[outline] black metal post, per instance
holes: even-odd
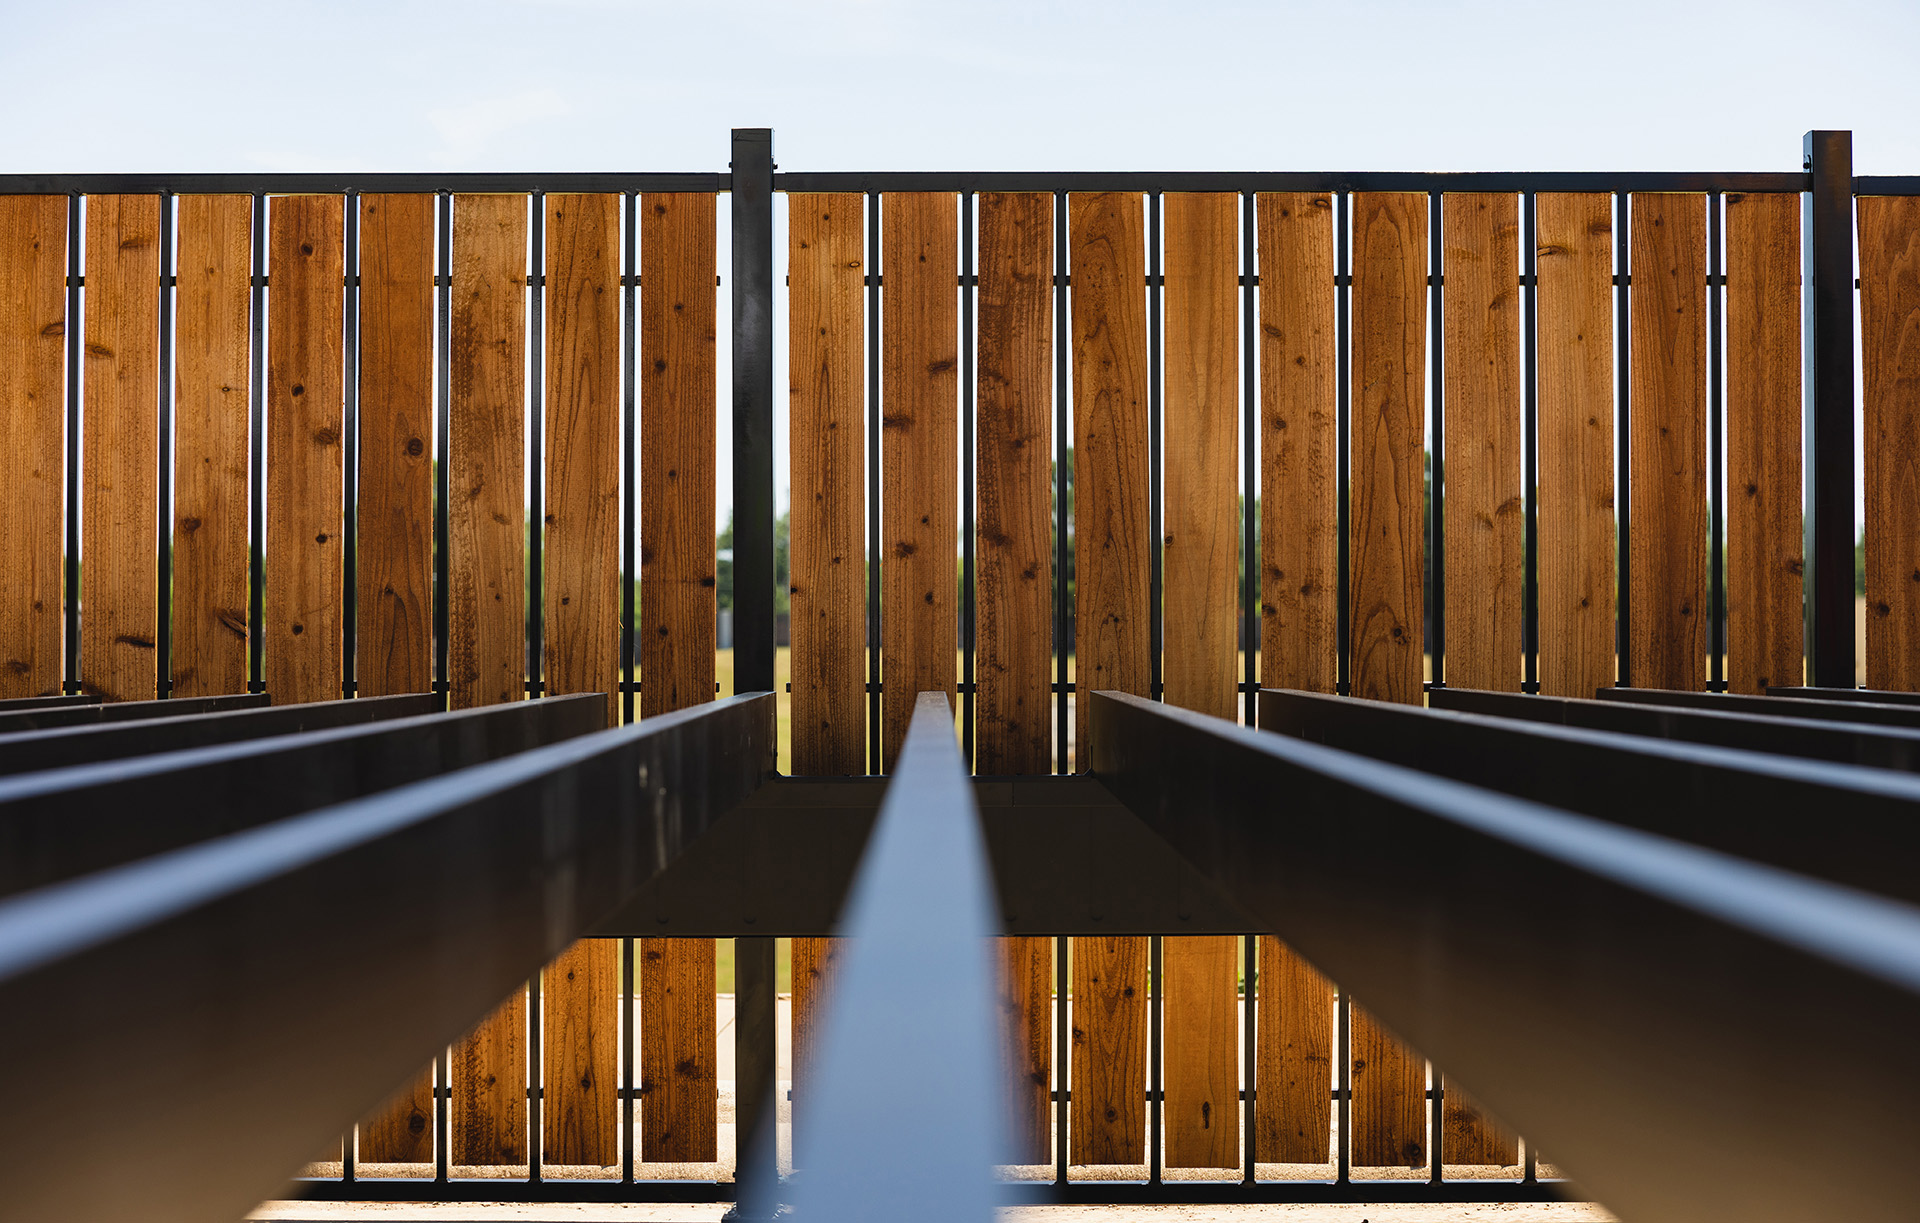
[[[735,128],[732,133],[731,243],[732,303],[732,431],[734,512],[733,593],[736,693],[774,690],[775,649],[774,587],[773,340],[773,246],[772,227],[773,137],[771,128]]]
[[[449,1181],[450,1173],[451,1112],[451,1049],[442,1049],[436,1057],[436,1084],[434,1093],[435,1161],[435,1181],[443,1185]]]
[[[867,445],[866,450],[866,505],[867,513],[866,618],[868,721],[868,773],[882,773],[881,642],[880,468],[881,464],[881,267],[880,194],[867,193],[867,269],[865,280],[867,313],[866,346],[868,384],[866,402]]]
[[[543,1181],[543,1115],[544,1111],[543,1054],[543,1010],[541,973],[535,972],[529,979],[527,987],[527,1063],[526,1080],[528,1084],[528,1149],[529,1181],[535,1185]]]
[[[635,587],[638,579],[635,508],[637,504],[636,360],[637,218],[640,197],[635,191],[624,192],[622,304],[623,418],[622,457],[623,469],[621,523],[623,542],[621,580],[620,712],[622,724],[634,721],[636,680],[635,665]],[[631,1148],[631,1094],[626,1097],[627,1120],[626,1143]],[[632,1180],[632,1154],[627,1150],[625,1179]],[[626,950],[630,993],[632,947],[629,939]]]
[[[1337,522],[1336,691],[1345,696],[1350,690],[1350,554],[1349,525],[1351,400],[1351,289],[1352,277],[1349,228],[1351,192],[1343,191],[1335,193],[1336,383],[1336,516]]]
[[[1243,974],[1242,998],[1244,1035],[1242,1043],[1243,1171],[1242,1183],[1251,1187],[1257,1180],[1256,1108],[1257,1104],[1257,956],[1258,936],[1245,934],[1241,939]],[[1247,720],[1250,726],[1257,720],[1258,692],[1250,693],[1253,708]]]
[[[1806,636],[1810,684],[1823,687],[1855,686],[1854,593],[1854,272],[1851,131],[1811,131],[1803,139],[1811,190],[1806,207],[1808,237],[1803,243],[1803,271],[1808,505],[1806,519]]]
[[[526,694],[534,698],[543,693],[542,663],[543,629],[544,459],[543,362],[545,338],[543,320],[545,233],[544,192],[531,192],[530,272],[527,279],[529,319],[527,338],[529,385],[527,426],[529,447],[527,559],[526,652]]]
[[[778,1182],[776,1022],[776,940],[770,936],[735,939],[735,1037],[736,1181],[742,1192],[741,1213],[750,1217],[772,1218]]]
[[[350,190],[344,196],[344,255],[345,277],[343,308],[343,535],[342,698],[352,698],[357,692],[357,505],[358,465],[360,461],[360,411],[358,398],[360,277],[359,272],[359,192]]]
[[[1164,1099],[1165,1090],[1163,1060],[1164,1008],[1165,997],[1164,970],[1164,940],[1159,935],[1149,938],[1149,1136],[1148,1147],[1149,1181],[1156,1184],[1162,1180],[1163,1153]]]
[[[1055,940],[1055,1035],[1054,1039],[1055,1183],[1062,1188],[1068,1183],[1070,1159],[1070,1077],[1071,1073],[1070,956],[1070,939],[1058,936]]]
[[[1164,512],[1163,443],[1164,421],[1163,378],[1164,336],[1163,195],[1155,191],[1147,195],[1148,257],[1149,380],[1148,385],[1149,445],[1149,576],[1150,694],[1157,699],[1164,697]],[[1154,1167],[1158,1169],[1158,1114],[1156,1105],[1154,1128]],[[1158,940],[1154,941],[1154,956],[1159,954]]]
[[[960,641],[963,673],[960,688],[962,751],[970,771],[974,766],[976,706],[976,548],[975,457],[977,408],[975,390],[975,308],[978,280],[975,256],[974,193],[960,193],[961,240],[961,331],[962,549],[960,604]]]
[[[1523,645],[1523,691],[1538,692],[1539,630],[1538,575],[1538,418],[1537,287],[1537,195],[1528,191],[1522,198],[1523,243],[1522,247],[1523,353],[1523,490],[1524,514]]]
[[[162,191],[159,202],[161,276],[159,290],[158,406],[156,423],[158,507],[156,512],[158,559],[156,639],[156,697],[167,698],[171,692],[172,549],[173,375],[173,327],[175,271],[174,224],[174,196]]]
[[[1615,462],[1616,482],[1615,503],[1616,525],[1616,631],[1617,685],[1628,686],[1633,682],[1630,661],[1630,566],[1631,477],[1632,463],[1630,421],[1631,355],[1630,270],[1631,266],[1630,231],[1631,216],[1630,193],[1615,192],[1614,229],[1615,248],[1616,366],[1617,393]]]
[[[1443,194],[1437,191],[1429,193],[1429,296],[1431,316],[1430,360],[1431,364],[1431,439],[1428,454],[1428,475],[1429,485],[1427,535],[1427,633],[1433,685],[1444,685],[1445,617],[1444,430],[1444,311]]]
[[[249,584],[249,692],[264,691],[264,569],[266,474],[265,427],[265,324],[267,276],[267,237],[268,209],[265,193],[257,192],[253,194],[252,233],[250,384],[251,432],[250,473],[248,497],[251,518]]]
[[[622,1052],[621,1057],[621,1120],[622,1182],[630,1186],[635,1180],[635,1131],[634,1114],[636,1094],[636,1011],[635,1000],[637,992],[635,941],[633,937],[624,937],[621,949],[623,967],[621,1005]],[[629,193],[629,216],[637,202],[637,197]],[[627,692],[629,711],[626,721],[631,722],[631,692]]]
[[[79,649],[80,637],[80,526],[81,338],[84,328],[81,291],[82,287],[81,222],[82,195],[70,195],[67,223],[67,261],[65,333],[66,349],[65,414],[66,418],[64,563],[63,568],[64,599],[63,618],[64,637],[63,692],[70,695],[80,693]]]
[[[1069,635],[1071,615],[1069,596],[1069,486],[1072,465],[1069,435],[1070,396],[1069,379],[1071,347],[1068,274],[1068,193],[1058,190],[1054,194],[1054,287],[1055,293],[1054,346],[1056,389],[1054,409],[1055,427],[1055,510],[1054,633],[1056,660],[1056,734],[1057,772],[1065,774],[1074,771],[1069,747]],[[1066,1181],[1064,1154],[1060,1168],[1060,1182]]]
[[[1335,1081],[1337,1085],[1336,1182],[1344,1185],[1351,1180],[1352,1120],[1351,996],[1344,987],[1339,987],[1336,1000],[1337,1020],[1337,1064],[1335,1068]]]
[[[1255,194],[1249,191],[1241,194],[1242,248],[1242,408],[1243,518],[1242,613],[1244,653],[1242,675],[1244,694],[1242,704],[1244,724],[1256,725],[1258,696],[1257,660],[1261,644],[1258,485],[1259,457],[1259,368],[1257,338],[1257,292],[1258,278]],[[1252,1163],[1249,1155],[1247,1177],[1252,1178]]]
[[[451,459],[450,392],[451,360],[451,251],[453,228],[453,193],[444,191],[439,193],[436,289],[436,407],[437,461],[435,467],[433,581],[434,591],[435,691],[444,696],[449,693],[450,522],[449,513]]]

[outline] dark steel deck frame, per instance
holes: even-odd
[[[98,694],[73,694],[18,698],[0,700],[0,714],[10,714],[18,712],[64,708],[85,705],[99,704],[102,700]]]
[[[121,702],[82,701],[0,712],[0,735],[43,729],[105,723],[130,722],[145,719],[172,717],[266,707],[269,697],[261,693],[220,696]]]
[[[1920,730],[1798,717],[1778,717],[1711,709],[1437,687],[1428,692],[1429,703],[1436,708],[1639,735],[1920,773]]]
[[[1910,704],[1831,699],[1817,694],[1841,689],[1808,689],[1803,696],[1760,696],[1724,693],[1632,688],[1603,688],[1596,690],[1596,700],[1726,711],[1776,717],[1789,717],[1883,726],[1920,727],[1920,709]]]
[[[1884,1178],[1920,1138],[1910,1101],[1920,1062],[1909,1036],[1920,1016],[1920,914],[1911,907],[1682,843],[1132,697],[1092,694],[1093,769],[1121,800],[1274,932],[1364,1000],[1384,1023],[1468,1083],[1484,1105],[1550,1150],[1581,1186],[1627,1217],[1672,1221],[1715,1215],[1757,1220],[1839,1217],[1894,1220],[1911,1214],[1911,1190]]]
[[[1893,771],[1602,731],[1297,691],[1264,690],[1260,697],[1261,729],[1435,775],[1914,903],[1920,903],[1920,778]],[[1819,812],[1819,836],[1806,836],[1809,812]]]
[[[0,778],[0,896],[40,887],[385,790],[589,733],[604,727],[604,698],[589,694],[327,729]]]
[[[0,1086],[0,1164],[11,1219],[142,1218],[162,1221],[234,1217],[286,1189],[286,1177],[394,1085],[429,1059],[761,784],[773,764],[773,697],[757,693],[583,737],[198,844],[0,902],[0,1041],[36,1055],[15,1060]],[[126,1022],[127,999],[140,999],[140,1023]],[[113,1151],[114,1175],[100,1176],[98,1159]]]
[[[1792,686],[1769,686],[1768,695],[1774,697],[1813,699],[1823,701],[1841,701],[1920,706],[1920,692],[1867,689],[1861,688],[1827,688]]]

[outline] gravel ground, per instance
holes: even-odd
[[[1613,1223],[1615,1217],[1597,1206],[1580,1203],[1513,1205],[1378,1206],[1316,1205],[1221,1207],[1179,1206],[1115,1207],[1056,1206],[1020,1207],[1001,1211],[1000,1223]],[[248,1217],[266,1223],[718,1223],[726,1205],[540,1206],[491,1204],[422,1206],[385,1203],[359,1204],[268,1202]]]

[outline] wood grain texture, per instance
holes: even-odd
[[[1518,199],[1514,194],[1450,193],[1442,198],[1443,252],[1444,409],[1445,681],[1452,686],[1519,692],[1523,674],[1524,507],[1521,472],[1520,316]]]
[[[837,959],[844,946],[840,941],[828,938],[796,937],[790,943],[792,1097],[796,1111],[800,1109],[815,1075],[832,981]]]
[[[982,194],[979,203],[978,553],[976,649],[976,767],[982,775],[1050,772],[1051,595],[1052,583],[1050,495],[1052,467],[1049,440],[1053,406],[1052,264],[1053,198],[1048,194]]]
[[[1804,683],[1802,606],[1803,546],[1801,503],[1801,198],[1792,194],[1732,195],[1725,196],[1726,268],[1726,556],[1727,680],[1730,691],[1764,695],[1769,685]]]
[[[1170,937],[1163,940],[1163,1057],[1165,1166],[1172,1168],[1233,1168],[1241,1165],[1239,1089],[1238,940],[1232,936]]]
[[[865,342],[862,310],[865,272],[863,197],[856,194],[789,195],[789,361],[791,466],[790,569],[793,772],[798,775],[856,775],[866,772],[865,634],[864,439]]]
[[[359,696],[374,696],[429,691],[433,680],[431,561],[433,518],[433,416],[435,200],[430,194],[360,196],[360,342],[358,514],[356,530],[356,631],[355,676]]]
[[[1338,675],[1337,351],[1333,199],[1326,193],[1260,194],[1256,203],[1259,276],[1261,501],[1261,682],[1267,686],[1333,693]]]
[[[524,457],[527,229],[527,197],[519,195],[460,195],[453,198],[449,448],[449,705],[456,710],[525,698],[524,572],[525,532]],[[472,1146],[463,1148],[457,1131],[454,1142],[456,1162],[520,1163],[527,1157],[525,996],[519,992],[454,1048],[453,1093],[467,1114]],[[460,1158],[463,1151],[485,1160]]]
[[[160,201],[158,195],[90,195],[85,209],[85,253],[81,613],[80,673],[83,690],[113,700],[154,699],[157,694],[158,548],[158,340],[160,281]]]
[[[956,696],[957,619],[958,345],[958,230],[956,197],[943,193],[890,193],[882,199],[882,498],[881,519],[883,770],[890,772],[903,744],[918,692],[937,691]]]
[[[361,1163],[431,1163],[434,1159],[434,1137],[433,1133],[434,1099],[433,1067],[429,1065],[419,1072],[359,1123],[357,1155]]]
[[[1256,1162],[1325,1164],[1330,1159],[1331,1089],[1333,1084],[1335,1001],[1332,984],[1278,938],[1263,936],[1259,942],[1255,1138]]]
[[[1079,692],[1113,690],[1146,696],[1151,682],[1149,616],[1150,557],[1147,333],[1142,199],[1133,193],[1075,193],[1069,197],[1074,454],[1073,480],[1076,686]],[[1086,768],[1089,702],[1076,700],[1077,767]]]
[[[450,1161],[455,1166],[478,1167],[527,1164],[529,1139],[526,1088],[529,1072],[526,991],[521,987],[452,1048],[452,1072]]]
[[[1424,380],[1426,308],[1427,196],[1416,193],[1358,193],[1353,197],[1354,227],[1352,409],[1350,455],[1350,676],[1352,696],[1412,703],[1422,701],[1423,657]]]
[[[609,1166],[619,1162],[619,1035],[620,939],[581,939],[545,969],[542,979],[544,1089],[542,1103],[543,1161],[547,1164]]]
[[[1350,1158],[1354,1167],[1419,1167],[1426,1163],[1427,1103],[1427,1072],[1425,1062],[1360,1005],[1351,1008],[1350,1029],[1353,1139]]]
[[[449,706],[458,709],[523,699],[526,679],[524,458],[527,230],[527,197],[519,195],[460,195],[454,197],[451,311],[449,482]]]
[[[640,939],[640,1077],[641,1157],[646,1162],[711,1162],[717,1159],[717,1059],[715,947],[712,939]]]
[[[1167,702],[1222,718],[1236,717],[1237,596],[1238,562],[1238,300],[1237,197],[1231,194],[1174,193],[1165,196],[1164,480],[1163,540],[1164,695]]]
[[[1085,937],[1073,939],[1070,1087],[1070,1162],[1081,1165],[1139,1164],[1145,1162],[1147,1040],[1149,1031],[1147,987],[1148,939]]]
[[[1703,690],[1706,682],[1708,524],[1706,491],[1705,197],[1697,194],[1638,193],[1631,197],[1630,418],[1629,658],[1631,683],[1643,687]]]
[[[713,194],[647,194],[640,198],[640,376],[641,714],[649,717],[714,699],[715,670],[716,216]],[[644,941],[639,1017],[643,1157],[649,1161],[711,1161],[717,1156],[717,1093],[714,1014],[715,946],[711,939]]]
[[[715,203],[712,194],[647,194],[640,202],[640,488],[642,716],[650,716],[713,700],[716,599],[715,520]]]
[[[172,649],[172,695],[179,697],[244,693],[248,682],[250,360],[252,201],[247,195],[179,196],[175,355]]]
[[[1876,689],[1920,690],[1920,197],[1861,197],[1858,205],[1865,471],[1866,685]]]
[[[0,484],[0,563],[4,563],[12,596],[0,602],[0,697],[15,698],[59,694],[63,678],[65,355],[68,197],[62,196],[0,196],[0,444],[0,463],[6,464]]]
[[[1605,194],[1542,194],[1536,196],[1537,294],[1538,531],[1539,677],[1543,694],[1591,698],[1597,688],[1616,682],[1613,363],[1612,198]]]
[[[605,724],[618,724],[620,437],[620,196],[611,194],[545,195],[545,314],[546,330],[543,676],[548,694],[606,693]],[[544,1158],[551,1163],[609,1165],[618,1161],[618,939],[580,940],[547,969],[543,988],[545,1088],[543,1107]]]
[[[997,1001],[1009,1104],[1007,1141],[1011,1162],[1018,1164],[1043,1164],[1052,1160],[1051,1093],[1053,940],[1045,937],[1012,937],[999,939],[1001,973]]]
[[[275,704],[339,699],[342,695],[344,543],[343,415],[344,200],[337,196],[284,196],[268,203],[269,313],[266,391],[266,538],[264,562],[264,680]]]
[[[1451,1079],[1444,1079],[1443,1120],[1445,1135],[1443,1158],[1447,1166],[1514,1166],[1520,1162],[1517,1134],[1484,1111],[1467,1091]]]

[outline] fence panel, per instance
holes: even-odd
[[[706,193],[651,193],[641,196],[640,479],[642,715],[652,716],[713,699],[715,678],[716,562],[715,550],[716,202]],[[640,944],[640,1070],[642,1157],[649,1162],[710,1162],[717,1158],[717,1035],[715,1025],[715,945],[712,939],[646,939]]]
[[[1920,690],[1920,585],[1913,576],[1920,573],[1920,197],[1864,197],[1858,200],[1860,300],[1863,362],[1865,479],[1866,687],[1879,689]]]
[[[1132,937],[1084,937],[1072,939],[1072,1024],[1070,1130],[1071,1163],[1083,1165],[1137,1165],[1145,1162],[1146,1119],[1144,1098],[1148,1045],[1148,939]]]
[[[82,688],[111,700],[155,699],[158,616],[158,371],[161,199],[155,194],[91,196],[86,207],[84,338],[83,515],[80,664]]]
[[[65,469],[62,447],[65,431],[65,327],[76,322],[66,318],[68,238],[67,196],[0,196],[0,346],[0,404],[7,475],[0,483],[0,551],[14,594],[0,604],[0,699],[58,694],[62,689],[64,592],[62,518]]]
[[[1785,194],[1726,195],[1726,562],[1727,680],[1729,691],[1764,694],[1769,685],[1804,683],[1802,606],[1803,542],[1801,498],[1801,198]]]
[[[1538,482],[1537,527],[1540,691],[1552,695],[1590,698],[1598,687],[1612,685],[1616,679],[1613,341],[1612,198],[1605,194],[1542,193],[1536,197]]]
[[[1634,686],[1705,690],[1708,610],[1705,290],[1706,212],[1704,196],[1688,193],[1637,193],[1631,197],[1629,257],[1631,262],[1630,410],[1629,675]]]
[[[1255,1139],[1256,1162],[1322,1164],[1328,1161],[1332,1103],[1329,1090],[1333,1082],[1335,1002],[1332,984],[1278,938],[1263,936],[1259,939]]]
[[[449,473],[449,703],[456,709],[521,699],[525,696],[524,568],[524,458],[527,196],[517,195],[455,195],[453,218]],[[458,1165],[516,1165],[528,1162],[527,1084],[527,999],[520,989],[454,1048],[451,1160]]]
[[[1449,193],[1442,196],[1444,377],[1444,533],[1445,681],[1454,686],[1519,692],[1523,673],[1522,645],[1524,510],[1521,476],[1520,298],[1518,280],[1518,200],[1512,193]]]

